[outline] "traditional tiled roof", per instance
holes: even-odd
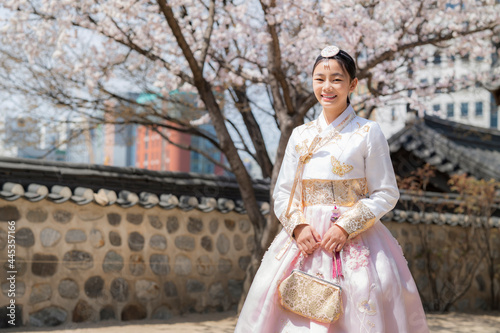
[[[70,200],[78,204],[82,205],[94,202],[103,206],[117,204],[123,207],[130,207],[138,204],[146,208],[159,206],[165,209],[179,208],[186,211],[196,209],[206,212],[216,209],[224,213],[232,211],[240,213],[246,213],[236,181],[233,177],[228,177],[187,173],[153,171],[135,168],[77,164],[27,159],[0,157],[0,197],[6,200],[12,201],[22,197],[31,201],[37,201],[45,199],[60,203]],[[269,214],[269,182],[256,180],[253,185],[262,213]]]
[[[399,223],[426,224],[446,225],[467,227],[472,225],[473,223],[477,223],[476,219],[472,218],[469,216],[462,214],[427,212],[419,212],[396,209],[383,216],[381,221],[394,221]],[[500,218],[494,216],[489,219],[490,226],[493,227],[500,228]]]
[[[412,155],[419,159],[436,167],[439,171],[448,175],[465,172],[479,179],[494,179],[500,182],[500,131],[466,125],[426,115],[423,119],[419,119],[409,124],[389,139],[390,146],[396,171],[398,173],[399,161],[394,159],[394,155],[403,151]],[[405,163],[418,163],[411,158],[406,158]]]
[[[50,200],[55,203],[72,202],[83,205],[93,202],[103,206],[116,204],[126,208],[137,205],[147,208],[158,206],[164,209],[178,208],[187,211],[195,209],[205,212],[216,210],[225,213],[233,211],[242,214],[246,213],[235,178],[195,174],[152,171],[132,168],[86,165],[13,158],[0,158],[0,198],[9,201],[14,201],[21,198],[31,201]],[[415,200],[415,195],[401,190],[401,197],[397,207],[382,219],[399,222],[458,225],[467,226],[473,221],[466,216],[449,212],[415,212],[407,205]],[[261,212],[266,215],[270,213],[269,196],[269,180],[254,181],[254,187],[258,196]],[[429,207],[434,204],[441,205],[448,203],[456,203],[457,195],[427,192],[418,196],[418,200],[426,203]],[[500,217],[491,217],[490,222],[493,227],[500,227]]]

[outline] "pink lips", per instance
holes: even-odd
[[[322,95],[322,99],[325,101],[332,101],[337,97],[336,95],[328,96]]]

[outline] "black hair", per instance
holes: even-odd
[[[337,60],[344,71],[348,73],[351,81],[356,78],[356,65],[354,60],[346,51],[340,50],[336,55],[329,57],[324,57],[320,55],[317,57],[313,67],[312,74],[313,74],[316,67],[319,63],[326,59],[330,59]],[[350,100],[347,96],[347,103],[350,104]]]
[[[356,78],[356,65],[352,57],[346,52],[342,50],[340,50],[335,56],[329,57],[326,58],[320,55],[317,58],[314,64],[313,68],[312,73],[314,73],[314,70],[318,64],[322,61],[326,59],[332,59],[337,60],[343,69],[349,74],[351,81],[355,78]]]

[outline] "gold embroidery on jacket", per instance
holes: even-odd
[[[341,162],[338,160],[333,156],[331,156],[332,172],[337,175],[341,177],[353,170],[353,166],[346,163]]]
[[[366,198],[366,194],[368,193],[368,188],[366,178],[356,178],[358,179],[336,180],[312,179],[307,179],[302,181],[302,196],[304,206],[323,205],[333,205],[335,201],[336,205],[351,207],[352,206],[361,199]]]
[[[308,148],[308,139],[306,139],[301,143],[296,145],[295,148],[296,152],[300,155],[302,155],[306,153]]]
[[[284,211],[279,218],[280,222],[282,223],[283,227],[288,234],[292,237],[293,237],[293,232],[296,226],[300,225],[301,224],[310,224],[308,223],[307,223],[301,208],[299,208],[293,209],[293,206],[292,209],[287,217]]]
[[[372,213],[368,207],[361,202],[357,202],[352,208],[342,214],[338,221],[336,223],[343,228],[349,235],[349,239],[356,237],[359,234],[373,226],[376,221],[376,216]]]
[[[361,124],[358,122],[357,121],[358,128],[355,133],[356,134],[360,134],[358,135],[363,136],[363,133],[368,133],[370,129],[370,126],[367,124],[362,127],[361,128]]]

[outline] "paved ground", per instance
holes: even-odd
[[[163,321],[137,321],[125,323],[114,321],[86,324],[77,326],[74,324],[57,327],[51,330],[43,329],[11,329],[3,330],[3,332],[30,332],[57,333],[62,332],[89,333],[139,333],[155,333],[159,332],[180,333],[233,333],[237,318],[236,312],[223,312],[225,313],[203,314],[191,314],[184,316],[178,317],[167,322]],[[429,327],[432,333],[450,333],[454,332],[465,333],[500,333],[500,312],[488,312],[482,313],[468,314],[464,313],[430,314],[427,315]]]

